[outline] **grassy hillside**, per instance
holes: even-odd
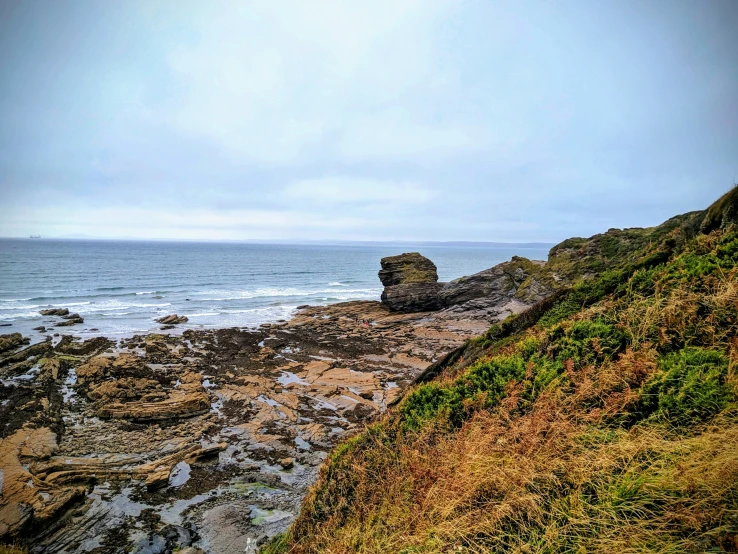
[[[525,553],[583,552],[738,552],[738,346],[738,209],[738,190],[732,190],[706,211],[686,214],[650,230],[612,231],[591,239],[571,239],[552,249],[551,262],[575,284],[518,316],[507,319],[430,369],[387,416],[340,446],[329,456],[292,529],[266,546],[265,552],[414,552],[514,552]]]

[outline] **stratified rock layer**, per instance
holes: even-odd
[[[444,284],[438,282],[437,268],[432,261],[418,253],[405,253],[400,255],[382,258],[381,263],[382,268],[378,273],[380,280],[385,287],[381,297],[382,302],[392,310],[400,312],[415,312],[436,310],[442,307],[438,294]]]
[[[384,286],[389,286],[412,283],[433,283],[438,281],[437,268],[431,260],[416,252],[382,258],[380,263],[382,268],[378,274],[380,280]]]
[[[415,312],[432,311],[437,310],[443,307],[439,294],[443,288],[443,283],[416,283],[400,284],[386,287],[382,293],[381,298],[382,303],[386,305],[393,311],[410,313]]]

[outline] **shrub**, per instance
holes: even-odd
[[[687,348],[663,357],[659,364],[659,370],[642,388],[641,393],[643,414],[658,419],[665,419],[676,425],[684,426],[708,419],[724,409],[733,396],[732,392],[726,381],[728,373],[729,360],[722,352],[697,348]]]

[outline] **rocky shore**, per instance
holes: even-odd
[[[157,553],[205,551],[211,553],[254,552],[265,539],[285,529],[297,514],[301,500],[329,449],[384,411],[426,367],[497,321],[524,308],[536,300],[540,284],[531,285],[531,262],[520,258],[463,280],[438,284],[434,264],[416,253],[383,260],[380,277],[386,285],[382,303],[362,301],[299,309],[293,320],[252,329],[186,330],[180,334],[147,334],[116,341],[101,337],[82,341],[71,336],[53,337],[29,347],[19,334],[0,337],[0,538],[25,542],[30,552]],[[525,285],[535,292],[521,298]]]

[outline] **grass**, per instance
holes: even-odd
[[[523,313],[497,325],[434,368],[427,381],[413,388],[390,413],[332,451],[292,528],[266,545],[264,553],[414,552],[617,553],[738,552],[738,234],[730,222],[734,197],[720,200],[719,226],[699,235],[704,213],[688,214],[648,231],[649,241],[643,244],[644,230],[611,231],[595,246],[604,269]],[[555,248],[561,257],[592,245],[574,238]]]
[[[25,554],[28,552],[25,548],[15,545],[6,545],[0,544],[0,554]]]

